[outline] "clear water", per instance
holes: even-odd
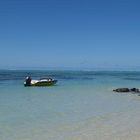
[[[110,140],[131,139],[137,135],[140,121],[140,113],[139,109],[140,105],[140,96],[133,94],[117,94],[112,92],[112,88],[123,87],[140,87],[140,72],[114,72],[104,71],[100,72],[96,71],[91,72],[89,71],[0,71],[0,140],[84,140],[86,139],[105,140],[112,139]],[[25,77],[29,75],[34,79],[38,79],[41,77],[52,77],[58,80],[57,86],[47,87],[24,87],[23,84]]]

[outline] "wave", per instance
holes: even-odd
[[[34,79],[35,78],[39,79],[40,78],[46,77],[50,77],[58,79],[69,80],[79,79],[80,80],[84,79],[89,80],[93,80],[99,78],[118,78],[126,80],[135,80],[139,81],[140,79],[140,72],[126,72],[108,71],[20,71],[17,70],[13,71],[0,71],[0,80],[23,80],[26,78],[24,77],[30,76]]]
[[[140,78],[122,78],[125,80],[138,81],[140,81]]]

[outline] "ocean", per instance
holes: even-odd
[[[126,140],[140,140],[139,134],[140,114],[140,98],[137,94],[125,93],[115,93],[112,91],[114,88],[123,87],[134,88],[132,87],[140,88],[140,72],[128,71],[55,71],[19,70],[1,70],[0,73],[0,140]],[[50,77],[58,80],[58,82],[55,86],[45,87],[24,87],[23,83],[26,77],[31,75],[32,79],[37,79],[46,77]]]

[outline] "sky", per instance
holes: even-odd
[[[79,69],[92,69],[90,70],[99,69],[140,69],[140,1],[138,0],[23,0],[0,0],[0,69]]]

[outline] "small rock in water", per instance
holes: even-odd
[[[136,93],[140,93],[140,90],[136,88],[132,88],[131,90],[130,88],[130,91]]]
[[[121,93],[126,92],[124,93],[129,92],[131,92],[133,94],[138,94],[139,97],[140,95],[140,90],[137,88],[130,88],[132,89],[126,88],[116,88],[118,89],[113,89],[114,92],[120,92]]]
[[[116,88],[118,89],[113,89],[114,92],[129,92],[131,91],[127,88]]]

